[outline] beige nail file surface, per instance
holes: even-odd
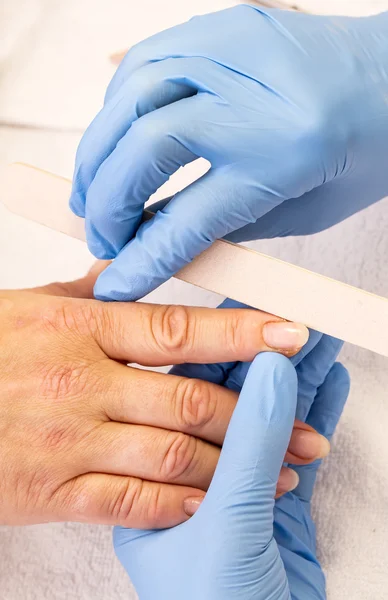
[[[313,328],[388,357],[388,300],[343,283],[229,242],[218,241],[176,274],[176,278],[271,313],[291,321],[301,322]],[[68,207],[71,185],[70,181],[30,166],[16,163],[3,168],[0,172],[0,198],[9,210],[21,216],[78,239],[85,241],[84,221],[72,214]]]

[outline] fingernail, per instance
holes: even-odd
[[[264,325],[263,330],[263,338],[268,347],[279,350],[295,350],[304,346],[308,340],[309,334],[307,327],[301,324],[291,323],[284,321],[278,322],[271,322]]]
[[[276,490],[277,494],[281,493],[285,493],[294,490],[298,485],[299,481],[299,477],[297,473],[291,469],[286,468],[281,471],[278,482]]]
[[[289,451],[300,458],[307,459],[321,459],[326,457],[330,451],[330,443],[325,437],[315,432],[294,428],[289,445]]]
[[[189,516],[193,516],[196,512],[200,506],[202,502],[204,497],[192,497],[190,498],[186,498],[184,501],[184,509],[185,513]]]

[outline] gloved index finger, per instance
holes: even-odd
[[[350,380],[347,370],[339,363],[335,363],[331,369],[324,382],[319,388],[306,422],[330,441],[340,418],[348,396],[350,387]],[[319,460],[310,465],[294,467],[299,476],[299,482],[298,486],[293,493],[306,503],[311,501],[317,473],[322,460]]]
[[[307,419],[307,423],[330,441],[335,431],[343,411],[350,389],[350,379],[347,369],[340,363],[335,363],[332,367],[323,384],[319,389]]]
[[[304,359],[299,363],[297,368],[298,382],[298,403],[297,407],[296,418],[302,421],[306,421],[315,398],[318,389],[323,383],[326,377],[333,365],[343,345],[342,341],[327,335],[323,335],[318,343],[311,352],[306,355]]]

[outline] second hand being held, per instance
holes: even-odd
[[[315,527],[310,514],[310,502],[319,460],[310,466],[298,466],[300,482],[297,488],[274,503],[274,489],[292,427],[298,400],[301,411],[307,411],[307,421],[330,440],[338,421],[348,394],[349,382],[346,370],[338,363],[331,367],[333,343],[329,338],[323,338],[295,371],[290,361],[284,357],[270,353],[260,355],[253,362],[244,383],[245,365],[238,365],[230,373],[235,385],[238,380],[243,387],[229,427],[217,469],[207,495],[193,517],[187,522],[168,530],[150,531],[115,528],[114,543],[117,555],[130,576],[141,600],[182,600],[292,600],[325,600],[325,579],[316,556]],[[321,386],[321,377],[329,365],[329,372]]]
[[[213,476],[226,430],[237,399],[237,393],[210,382],[127,367],[128,362],[152,367],[174,363],[250,360],[258,353],[276,347],[289,355],[295,355],[300,347],[309,348],[314,340],[314,333],[307,343],[308,331],[304,326],[285,322],[259,311],[235,309],[223,310],[142,304],[103,303],[92,299],[94,280],[105,265],[100,265],[83,279],[67,284],[55,284],[29,291],[0,291],[0,355],[2,367],[0,375],[0,524],[19,525],[51,521],[71,520],[142,527],[166,527],[185,521],[194,510],[195,502],[202,498]],[[286,460],[308,462],[328,452],[322,437],[296,423]],[[280,476],[277,492],[282,493],[294,487],[298,479],[293,470],[284,468]]]

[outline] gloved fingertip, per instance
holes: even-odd
[[[78,192],[73,191],[69,201],[69,206],[72,212],[77,216],[83,218],[85,218],[85,203],[81,196]]]
[[[116,255],[115,253],[102,247],[98,244],[89,242],[88,244],[88,248],[91,253],[96,259],[110,261],[114,259]]]
[[[113,264],[100,274],[96,282],[94,288],[94,296],[97,300],[106,301],[116,301],[121,302],[128,301],[132,301],[136,298],[131,297],[130,286],[123,275],[116,269]]]
[[[86,238],[89,251],[98,259],[103,260],[113,260],[117,255],[117,249],[112,246],[98,231],[90,221],[91,220],[87,219],[85,227],[86,233]]]
[[[275,423],[281,429],[285,430],[288,428],[290,417],[294,417],[297,391],[297,379],[296,372],[290,360],[284,356],[280,354],[269,352],[264,352],[255,357],[247,374],[240,399],[245,396],[250,397],[257,397],[260,401],[254,410],[248,402],[243,403],[244,410],[252,416],[255,409],[262,422]],[[279,402],[279,388],[283,387],[283,395],[288,395],[290,402]]]
[[[332,367],[327,377],[329,381],[335,380],[337,386],[341,387],[344,396],[347,397],[350,390],[351,381],[350,376],[348,371],[340,362],[336,362]]]
[[[90,244],[89,246],[89,250],[90,250],[94,257],[100,260],[110,261],[114,259],[116,255],[113,251],[109,251],[94,244]]]

